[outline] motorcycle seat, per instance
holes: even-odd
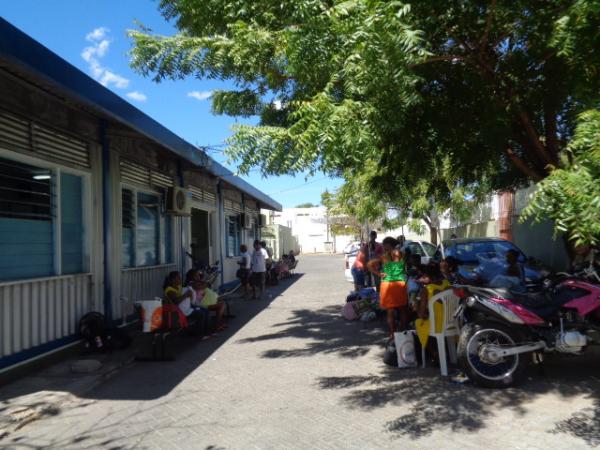
[[[527,309],[542,318],[548,318],[556,314],[560,307],[570,299],[560,295],[553,295],[547,291],[537,291],[539,292],[517,293],[512,292],[510,300],[511,300]]]

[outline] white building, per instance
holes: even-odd
[[[186,272],[193,264],[187,253],[203,263],[221,262],[220,286],[235,282],[240,244],[259,238],[263,221],[259,215],[260,209],[281,209],[279,204],[73,66],[0,18],[0,375],[20,364],[78,343],[78,320],[88,311],[102,312],[110,324],[119,324],[135,318],[134,302],[163,295],[162,282],[171,271]]]
[[[269,223],[280,225],[291,228],[292,234],[297,240],[301,253],[341,253],[346,245],[353,240],[353,236],[334,236],[330,231],[329,219],[327,215],[326,207],[320,206],[309,208],[285,208],[280,212],[267,212],[269,219]]]

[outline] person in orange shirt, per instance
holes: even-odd
[[[358,252],[355,260],[351,269],[351,272],[354,282],[355,291],[359,292],[358,291],[364,287],[365,283],[365,276],[367,268],[367,246],[362,243]]]

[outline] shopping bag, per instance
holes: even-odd
[[[408,331],[398,332],[394,333],[394,341],[397,353],[398,367],[400,368],[417,367],[417,361],[415,353],[414,338],[414,331],[410,330]]]
[[[162,303],[160,299],[158,300],[148,300],[139,302],[141,306],[141,313],[143,325],[143,332],[150,332],[160,328],[162,324]]]
[[[357,320],[358,316],[354,307],[354,302],[347,302],[342,308],[341,314],[344,319],[349,320]]]

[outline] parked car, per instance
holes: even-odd
[[[345,251],[345,271],[344,273],[346,281],[353,283],[354,281],[351,273],[351,269],[356,259],[359,250],[359,246],[352,248],[346,253]]]
[[[517,251],[519,255],[518,260],[524,266],[526,284],[535,284],[541,282],[547,271],[537,265],[534,266],[534,260],[526,256],[516,245],[509,241],[499,238],[460,238],[456,239],[446,240],[442,242],[445,257],[453,256],[458,262],[460,275],[467,280],[474,282],[486,275],[479,268],[481,260],[490,260],[496,258],[500,261],[504,261],[507,251],[512,250]],[[442,258],[442,253],[439,245],[433,258],[439,262]]]
[[[412,254],[418,254],[421,258],[421,264],[425,264],[429,263],[431,259],[435,256],[437,249],[434,245],[426,241],[418,241],[406,240],[402,248],[403,251],[408,248]]]

